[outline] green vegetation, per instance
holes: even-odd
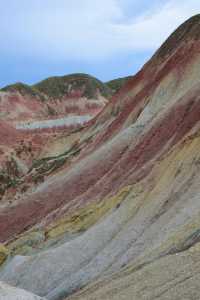
[[[65,152],[57,156],[53,157],[41,158],[43,159],[35,160],[34,159],[33,164],[29,170],[28,174],[32,174],[32,179],[35,184],[37,184],[44,181],[45,176],[47,176],[63,166],[69,159],[79,154],[80,150],[75,144],[72,148]]]
[[[1,89],[1,91],[5,91],[5,92],[7,91],[16,92],[16,91],[23,95],[29,95],[35,97],[43,98],[43,97],[40,92],[36,89],[35,88],[23,83],[19,82],[11,85],[9,85]]]
[[[109,87],[105,84],[99,80],[89,75],[85,74],[73,74],[69,75],[60,77],[51,77],[38,83],[35,85],[33,87],[52,98],[57,98],[73,93],[73,91],[77,91],[78,90],[82,92],[82,95],[88,98],[96,98],[98,89],[102,95],[107,98],[111,96],[111,91]]]
[[[112,90],[113,94],[119,91],[122,87],[128,80],[132,78],[132,76],[128,76],[128,77],[121,78],[113,80],[110,81],[106,83],[108,87]]]
[[[3,170],[5,169],[1,170],[0,171],[0,183],[1,181],[0,190],[0,200],[1,200],[4,194],[8,188],[12,187],[16,187],[18,184],[20,180],[19,179],[16,175],[16,178],[13,174],[13,176],[9,174],[8,174],[7,170]]]
[[[68,96],[81,94],[81,96],[91,99],[96,99],[99,91],[102,96],[109,98],[121,88],[131,76],[123,78],[116,79],[105,83],[87,74],[78,73],[64,76],[52,77],[46,79],[34,85],[30,86],[26,84],[19,82],[12,85],[9,85],[1,89],[0,90],[1,91],[19,92],[20,94],[35,97],[41,100],[60,99],[64,96],[70,95]],[[52,116],[54,113],[52,110]]]

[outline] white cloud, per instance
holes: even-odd
[[[126,5],[126,11],[129,0],[72,0],[74,1],[60,0],[56,1],[50,0],[43,1],[35,0],[21,0],[20,7],[18,0],[6,1],[7,9],[1,9],[0,14],[0,26],[1,50],[33,56],[38,56],[48,60],[66,60],[70,59],[85,60],[100,60],[124,51],[143,51],[156,49],[178,25],[191,16],[200,11],[200,0],[177,0],[163,1],[163,4],[156,8],[145,10],[137,16],[136,11],[131,19],[131,12],[126,19],[124,2]],[[133,0],[131,7],[133,7]]]

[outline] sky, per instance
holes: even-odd
[[[116,78],[135,74],[155,51],[180,24],[193,15],[200,13],[200,0],[194,0],[79,0],[0,0],[0,87],[16,82],[21,82],[32,84],[50,76],[56,76],[74,73],[85,73],[93,75],[103,81],[107,81]]]

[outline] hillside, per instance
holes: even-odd
[[[0,147],[0,174],[2,178],[2,184],[0,190],[0,200],[9,188],[15,188],[17,183],[21,181],[21,176],[25,174],[32,165],[36,158],[46,157],[51,151],[51,156],[62,151],[67,151],[68,147],[63,145],[62,141],[68,139],[70,140],[69,135],[72,133],[72,141],[77,134],[72,132],[82,129],[86,123],[99,113],[108,101],[110,96],[108,87],[95,78],[84,74],[75,74],[62,77],[53,77],[45,80],[39,83],[34,86],[30,86],[22,83],[18,83],[7,86],[0,90],[0,130],[2,135]]]
[[[126,76],[128,77],[119,78],[106,82],[106,85],[111,89],[113,94],[118,92],[126,83],[126,82],[132,78],[132,76]]]
[[[29,169],[33,165],[36,158],[40,159],[45,158],[49,155],[53,156],[61,154],[68,151],[80,134],[83,127],[102,110],[111,97],[113,92],[107,85],[92,76],[85,74],[72,74],[67,76],[55,77],[51,77],[31,86],[22,83],[18,83],[4,87],[0,91],[0,129],[3,133],[4,128],[9,128],[6,139],[2,139],[0,147],[0,173],[4,179],[0,191],[0,200],[11,186],[16,188],[16,183],[21,182],[21,176],[26,174]],[[54,166],[49,169],[54,169],[58,164],[57,159],[50,164]],[[8,172],[8,166],[12,165],[13,175],[10,166]],[[13,141],[8,144],[7,139]],[[16,169],[18,174],[16,177]],[[65,161],[62,159],[58,161]],[[40,174],[40,177],[44,176]]]
[[[111,91],[107,85],[95,78],[89,75],[85,74],[72,74],[67,76],[55,77],[51,77],[40,82],[34,85],[33,87],[51,98],[58,98],[63,96],[68,95],[80,93],[81,96],[86,97],[90,99],[97,98],[99,93],[106,98],[109,98],[111,95]]]
[[[0,205],[0,240],[4,245],[0,249],[2,267],[0,271],[0,280],[4,283],[27,291],[50,300],[119,300],[123,299],[130,300],[168,300],[199,299],[200,291],[200,245],[199,241],[200,223],[200,151],[200,14],[183,23],[167,40],[144,67],[121,88],[102,109],[73,140],[68,141],[68,150],[51,157],[46,157],[34,164],[17,188],[16,194],[6,195]],[[33,179],[38,176],[43,176],[42,180],[38,180],[34,186]]]
[[[1,91],[6,92],[14,92],[12,93],[18,92],[22,95],[27,95],[35,97],[42,97],[42,96],[37,89],[34,89],[34,87],[32,87],[26,84],[19,82],[14,84],[6,86],[5,87],[1,89]]]
[[[131,76],[116,79],[109,81],[105,83],[87,74],[80,73],[70,74],[70,75],[50,77],[39,82],[31,86],[20,82],[3,87],[0,91],[4,91],[5,92],[9,91],[14,92],[18,92],[23,95],[36,96],[42,100],[55,99],[61,98],[64,96],[68,96],[80,94],[84,97],[93,99],[98,97],[98,92],[106,98],[110,98],[113,94],[118,92],[129,79],[131,79]]]

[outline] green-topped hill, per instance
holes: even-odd
[[[31,86],[20,82],[4,87],[0,91],[5,91],[18,92],[23,95],[28,95],[36,97],[42,99],[57,99],[61,98],[65,95],[69,95],[69,96],[77,91],[81,92],[84,97],[96,99],[99,93],[106,98],[109,98],[122,87],[125,83],[130,77],[121,78],[117,79],[104,83],[96,78],[87,74],[80,73],[63,76],[50,77],[35,84]]]
[[[120,78],[109,81],[106,83],[108,87],[112,90],[113,94],[119,91],[122,87],[128,80],[132,78],[132,76],[126,76],[128,77]]]
[[[102,96],[109,98],[111,94],[111,91],[109,87],[105,84],[96,78],[86,74],[80,74],[82,73],[78,74],[73,74],[64,76],[56,77],[51,77],[44,80],[34,85],[33,87],[52,98],[58,98],[71,93],[71,91],[82,90],[83,92],[83,96],[87,97],[88,98],[96,98],[97,90],[99,90]]]
[[[5,92],[9,91],[14,92],[18,92],[23,95],[38,96],[42,97],[41,96],[39,91],[33,87],[23,83],[19,82],[17,82],[17,83],[6,86],[5,87],[1,89],[1,91],[5,91]]]

